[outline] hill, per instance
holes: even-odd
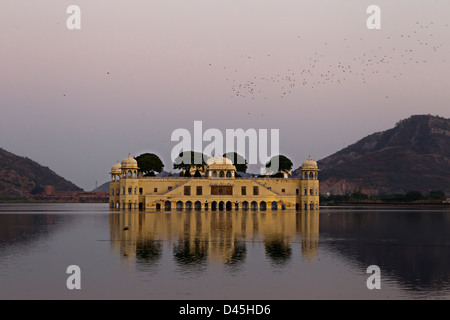
[[[36,162],[28,158],[18,156],[0,148],[0,200],[13,200],[17,199],[24,200],[32,198],[35,195],[43,193],[46,188],[56,192],[79,191],[83,190],[71,182],[64,179],[48,168],[42,166]]]
[[[110,190],[110,182],[108,182],[110,181],[106,182],[96,188],[91,191],[93,192],[109,192]]]
[[[427,194],[432,190],[441,190],[450,196],[450,119],[428,115],[414,115],[407,119],[398,122],[394,128],[368,136],[342,150],[319,161],[318,164],[321,171],[319,175],[321,182],[321,193],[342,194],[351,193],[360,187],[362,192],[370,195],[404,193],[414,190]],[[294,176],[299,176],[300,170],[298,169],[293,172]]]

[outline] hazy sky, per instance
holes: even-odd
[[[281,152],[293,159],[295,169],[310,155],[317,161],[372,133],[393,127],[397,121],[415,114],[430,114],[450,117],[450,1],[400,1],[373,1],[351,0],[341,1],[191,0],[63,1],[52,0],[28,1],[2,0],[0,14],[0,147],[19,155],[31,158],[88,191],[108,180],[111,166],[128,155],[149,152],[157,153],[166,165],[165,170],[171,170],[170,152],[176,144],[169,139],[176,128],[193,129],[194,120],[202,120],[204,129],[280,129]],[[70,30],[66,27],[67,7],[73,3],[81,7],[81,30]],[[371,3],[381,7],[381,30],[368,30],[366,9]]]

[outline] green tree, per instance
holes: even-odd
[[[156,155],[151,153],[145,153],[136,157],[136,160],[138,163],[139,170],[145,175],[143,176],[153,176],[157,173],[159,173],[163,171],[164,165],[160,158]]]
[[[191,151],[185,151],[181,153],[178,156],[175,160],[173,164],[173,168],[177,170],[179,169],[184,171],[189,172],[191,168],[202,169],[203,169],[206,164],[205,159],[209,158],[208,157],[202,153]]]
[[[201,173],[200,173],[199,169],[196,169],[194,176],[195,177],[202,177]]]
[[[415,201],[425,199],[420,191],[409,191],[411,192],[407,192],[405,196],[406,201],[412,202]]]
[[[445,198],[445,193],[442,191],[438,190],[434,190],[430,192],[428,196],[429,199],[442,200],[446,199]]]
[[[406,195],[404,194],[394,194],[391,196],[392,200],[390,201],[399,202],[403,202],[407,201]]]
[[[240,172],[246,173],[246,172],[248,168],[248,164],[247,160],[242,157],[242,156],[235,152],[228,152],[223,155],[223,157],[225,157],[231,160],[235,166],[237,171]]]
[[[293,165],[292,161],[290,159],[283,155],[280,155],[272,157],[270,161],[266,163],[266,168],[270,168],[271,167],[273,162],[276,164],[277,161],[278,163],[278,168],[277,173],[282,172],[288,172],[292,169]]]
[[[361,187],[360,187],[356,189],[355,190],[351,196],[356,200],[366,200],[368,199],[368,195],[363,193]]]
[[[36,185],[31,191],[30,193],[33,195],[40,194],[44,192],[44,188],[40,185]]]
[[[278,172],[274,174],[269,177],[276,178],[283,178],[284,176],[285,175],[281,172]]]

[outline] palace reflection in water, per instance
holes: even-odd
[[[65,272],[68,265],[75,264],[81,267],[85,275],[80,298],[216,299],[312,299],[316,298],[385,299],[450,299],[450,210],[440,209],[390,207],[351,207],[341,208],[325,207],[318,211],[273,210],[261,211],[176,211],[122,212],[112,211],[103,204],[0,204],[0,299],[29,298],[73,298],[73,292],[67,290]],[[382,271],[382,290],[368,290],[366,268],[375,263]]]
[[[167,242],[171,248],[174,261],[185,268],[200,266],[207,263],[220,263],[233,266],[239,265],[245,261],[247,252],[246,247],[248,242],[263,242],[266,256],[274,265],[281,265],[286,263],[290,260],[292,253],[291,242],[301,242],[302,256],[308,259],[313,259],[317,256],[319,236],[319,214],[318,210],[301,212],[273,211],[235,211],[231,212],[217,211],[145,212],[126,212],[110,214],[110,223],[111,241],[113,249],[130,262],[150,264],[156,263],[163,257],[163,242]]]

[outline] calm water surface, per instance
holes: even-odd
[[[123,212],[109,211],[107,204],[0,204],[0,299],[279,299],[450,299],[450,210],[407,209],[397,208],[322,208],[320,212],[258,211]],[[66,285],[68,265],[78,265],[81,269],[81,290],[68,290]],[[378,265],[381,269],[381,290],[369,290],[366,285],[368,265]]]

